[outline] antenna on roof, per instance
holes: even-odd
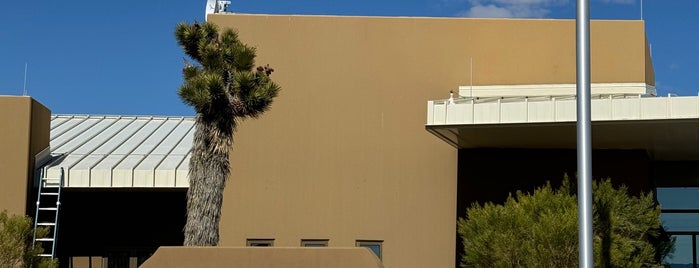
[[[640,10],[641,20],[643,20],[643,0],[640,0]]]
[[[23,96],[27,96],[26,82],[27,80],[27,70],[28,64],[29,63],[25,62],[24,78],[23,95]]]
[[[231,3],[231,1],[221,0],[207,0],[205,18],[210,14],[226,13],[228,7]]]

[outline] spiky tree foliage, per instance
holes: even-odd
[[[189,178],[190,185],[187,196],[187,220],[184,231],[185,237],[184,246],[209,246],[218,244],[219,236],[219,225],[224,186],[230,172],[229,155],[233,141],[233,135],[240,120],[246,118],[256,118],[268,109],[281,88],[268,77],[274,71],[267,66],[255,68],[255,49],[241,42],[235,31],[227,29],[220,32],[216,25],[209,23],[182,23],[178,24],[175,31],[176,39],[193,64],[186,59],[183,70],[184,82],[179,89],[178,93],[183,102],[193,107],[196,112],[194,139],[190,163]]]
[[[465,253],[462,263],[468,267],[576,267],[578,263],[577,199],[566,178],[561,188],[554,190],[549,184],[535,190],[533,194],[519,192],[514,196],[510,196],[502,206],[489,203],[482,206],[475,204],[467,210],[468,219],[459,219],[458,230],[464,241]],[[660,262],[672,249],[673,242],[668,236],[663,234],[660,219],[660,209],[654,202],[651,194],[646,194],[636,197],[628,195],[625,187],[614,188],[609,180],[593,183],[594,239],[595,267],[661,267]]]

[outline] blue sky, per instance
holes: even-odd
[[[174,26],[181,21],[203,20],[206,0],[93,1],[74,0],[70,1],[5,1],[0,6],[0,95],[22,95],[25,61],[28,65],[27,89],[29,94],[48,106],[55,113],[149,115],[193,115],[193,110],[179,101],[176,91],[181,81],[182,54],[172,34]],[[494,17],[575,18],[575,0],[313,0],[287,0],[249,1],[233,0],[229,11],[241,13],[357,15],[378,16]],[[643,9],[652,50],[659,94],[696,95],[699,90],[699,0],[645,0]],[[639,0],[591,0],[591,15],[593,19],[639,19],[641,12]]]

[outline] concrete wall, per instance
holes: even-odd
[[[469,59],[473,57],[473,85],[562,84],[575,82],[574,22],[570,20],[509,20],[442,18],[408,18],[250,15],[209,15],[209,20],[223,27],[236,27],[243,41],[258,48],[257,64],[270,64],[276,71],[272,76],[283,88],[272,109],[259,119],[244,121],[237,133],[232,156],[232,175],[225,192],[221,225],[221,245],[226,246],[244,246],[247,238],[273,238],[275,246],[298,246],[301,239],[329,239],[329,247],[352,247],[357,239],[384,240],[383,264],[387,267],[453,267],[455,263],[456,181],[457,151],[424,130],[426,100],[447,98],[449,90],[471,83]],[[593,82],[616,83],[632,82],[653,84],[646,72],[646,49],[643,23],[638,21],[594,21],[592,25],[592,42]]]
[[[4,153],[0,155],[0,203],[0,210],[6,209],[11,214],[23,215],[33,208],[28,205],[33,203],[30,190],[33,176],[34,162],[34,156],[49,145],[49,129],[50,111],[40,103],[28,97],[20,96],[0,96],[0,151]]]
[[[140,267],[144,268],[167,268],[165,267],[194,268],[204,267],[215,268],[231,267],[240,268],[275,268],[279,267],[290,268],[324,268],[328,267],[339,268],[383,268],[382,264],[369,250],[362,248],[240,248],[218,247],[162,247]]]

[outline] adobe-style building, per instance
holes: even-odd
[[[385,267],[453,267],[458,265],[461,250],[456,233],[456,222],[472,202],[501,201],[515,190],[530,190],[548,181],[558,183],[566,173],[573,177],[576,172],[575,149],[575,31],[572,20],[369,17],[223,14],[210,14],[207,19],[223,28],[236,28],[243,41],[257,48],[257,63],[274,66],[273,79],[283,87],[271,110],[259,119],[244,121],[237,132],[231,158],[231,176],[224,195],[220,252],[230,248],[232,256],[284,256],[299,247],[345,248],[361,246],[369,248]],[[181,243],[188,150],[191,139],[191,118],[162,118],[53,115],[41,111],[41,126],[28,132],[51,133],[26,152],[28,163],[51,142],[50,156],[37,167],[45,174],[59,175],[62,166],[66,201],[62,202],[57,254],[70,267],[88,267],[87,262],[139,265],[159,246],[176,246]],[[699,97],[657,97],[652,63],[642,21],[592,21],[591,30],[593,113],[593,176],[625,184],[635,193],[655,190],[664,209],[665,226],[679,238],[674,263],[696,263],[696,235],[699,231],[687,220],[698,217],[699,199],[675,199],[696,191],[699,174]],[[211,262],[224,254],[184,248],[164,248],[145,263],[145,267],[167,267],[179,258]],[[0,208],[24,203],[16,211],[33,215],[34,188],[27,186],[34,178],[20,175],[3,180],[22,180],[26,195],[3,199]],[[123,231],[113,237],[95,238],[98,231],[87,226]],[[263,252],[239,250],[255,246],[273,247]],[[24,163],[22,175],[38,170]],[[2,147],[15,137],[2,137]]]

